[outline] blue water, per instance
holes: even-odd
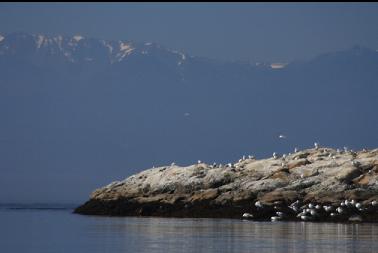
[[[117,217],[107,217],[85,216],[73,214],[71,209],[25,208],[12,209],[0,207],[0,253],[22,253],[26,252],[37,253],[78,252],[82,253],[111,252],[200,252],[298,252],[378,252],[378,224],[346,224],[287,222],[257,222],[228,219],[196,219]]]

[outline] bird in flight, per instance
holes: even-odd
[[[286,139],[286,136],[282,134],[280,134],[279,137],[281,139]]]

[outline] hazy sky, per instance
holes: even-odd
[[[76,34],[106,39],[121,39],[139,41],[153,41],[173,49],[177,49],[193,55],[213,58],[234,60],[245,59],[256,61],[287,61],[312,57],[321,53],[348,48],[356,44],[378,49],[378,3],[372,3],[310,3],[288,3],[284,4],[270,3],[220,3],[216,4],[204,3],[162,3],[158,4],[144,3],[105,3],[85,4],[71,3],[5,4],[1,3],[0,8],[0,32],[12,32],[19,31],[24,32],[71,35]]]
[[[244,154],[253,154],[259,157],[269,156],[274,152],[290,152],[295,146],[302,148],[317,142],[334,147],[375,147],[378,121],[374,114],[377,103],[377,60],[367,49],[369,57],[356,58],[365,64],[357,69],[358,64],[341,64],[340,71],[334,67],[329,73],[327,65],[322,65],[313,72],[286,72],[284,80],[274,72],[244,72],[243,68],[236,69],[237,65],[217,66],[198,61],[184,69],[189,81],[177,82],[180,73],[155,66],[156,60],[150,65],[138,58],[129,65],[117,65],[107,74],[107,67],[98,73],[86,73],[86,68],[73,71],[60,65],[37,72],[33,65],[23,65],[21,61],[1,61],[0,76],[0,202],[80,202],[86,200],[92,190],[116,180],[120,180],[140,170],[173,162],[185,165],[201,160],[212,163],[234,161]],[[357,44],[378,50],[378,3],[287,4],[267,3],[175,3],[91,3],[33,3],[0,3],[0,33],[22,32],[72,36],[77,34],[102,39],[160,43],[166,47],[193,55],[226,60],[242,60],[280,62],[311,58],[323,53],[350,48]],[[282,143],[277,137],[281,132],[290,137]],[[357,71],[339,72],[351,66]],[[338,57],[334,64],[341,63]],[[311,73],[325,73],[318,76]]]

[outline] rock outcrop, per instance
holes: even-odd
[[[350,221],[359,220],[378,221],[378,211],[371,207],[371,203],[378,200],[378,149],[355,152],[346,150],[341,151],[328,148],[313,148],[273,158],[257,160],[250,156],[232,164],[222,165],[200,163],[185,167],[174,165],[155,168],[143,171],[122,181],[117,181],[94,191],[87,202],[75,210],[75,213],[97,215],[136,216],[193,217],[221,217],[236,218],[249,217],[258,220],[278,220],[284,216],[289,218],[307,220],[306,209],[308,214],[314,213],[311,208],[306,208],[308,204],[321,207],[312,218],[308,216],[310,221],[323,215],[324,210],[336,210],[342,202],[350,200],[353,204],[353,208],[349,210],[350,216],[343,216],[336,211],[331,215],[332,219]],[[355,203],[360,204],[359,208],[354,208]]]

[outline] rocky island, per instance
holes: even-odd
[[[174,164],[146,170],[131,176],[122,181],[116,181],[93,192],[87,202],[75,209],[74,213],[93,215],[128,216],[196,217],[243,218],[258,220],[350,221],[366,221],[371,222],[378,221],[378,149],[370,150],[353,151],[345,148],[343,150],[319,147],[315,144],[315,148],[297,151],[291,154],[278,155],[274,153],[270,158],[258,160],[251,156],[243,156],[238,162],[226,164],[207,164],[200,161],[196,164],[183,167]]]

